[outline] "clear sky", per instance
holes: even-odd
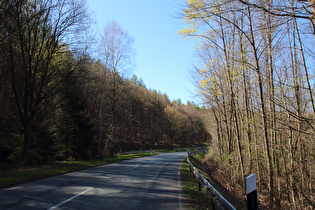
[[[197,94],[190,78],[190,73],[194,59],[195,52],[194,47],[195,45],[193,41],[182,38],[176,32],[184,27],[182,20],[177,18],[181,10],[181,6],[185,4],[185,0],[87,0],[87,5],[94,14],[99,31],[102,31],[104,25],[114,20],[135,40],[134,47],[136,52],[135,59],[136,64],[132,74],[136,74],[138,78],[142,78],[147,87],[167,94],[172,101],[180,98],[184,104],[188,100],[198,103],[198,99],[193,96]]]

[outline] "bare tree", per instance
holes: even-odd
[[[11,77],[11,81],[20,118],[23,128],[24,138],[22,162],[26,164],[32,143],[32,126],[35,114],[40,110],[45,100],[53,94],[60,81],[60,79],[67,71],[63,66],[66,56],[62,55],[70,50],[66,45],[66,42],[71,40],[71,33],[78,25],[83,23],[85,16],[84,2],[75,0],[36,0],[32,1],[24,0],[14,0],[10,1],[1,1],[1,8],[10,8],[9,12],[1,17],[1,26],[6,35],[1,42],[5,47],[3,53],[6,59],[6,68],[10,70]]]
[[[116,97],[118,86],[118,77],[129,70],[133,64],[133,59],[134,53],[133,42],[134,42],[133,38],[128,35],[117,23],[118,22],[113,21],[105,26],[101,39],[99,46],[100,54],[102,62],[104,66],[104,77],[103,90],[101,94],[101,102],[99,115],[100,119],[100,125],[99,142],[101,142],[102,120],[103,116],[102,112],[104,103],[104,96],[103,94],[105,87],[106,72],[110,72],[110,75],[106,75],[111,78],[111,82],[110,86],[112,94],[111,97],[111,119],[112,119],[110,131],[108,135],[114,140],[113,134],[109,134],[110,133],[114,133],[116,129],[116,121],[115,117],[117,97]],[[105,150],[111,146],[106,146],[110,140],[108,139],[105,144]]]

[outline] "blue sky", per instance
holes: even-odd
[[[132,74],[136,74],[138,78],[142,78],[147,87],[167,94],[171,101],[180,98],[184,104],[189,100],[198,103],[198,99],[194,97],[196,93],[194,86],[190,78],[190,73],[194,59],[195,52],[194,47],[195,45],[193,41],[182,38],[176,32],[185,27],[181,19],[176,18],[181,11],[181,7],[185,2],[185,0],[87,0],[87,5],[94,14],[99,31],[102,31],[104,25],[114,20],[135,40],[134,47],[136,52],[135,59],[136,64]]]

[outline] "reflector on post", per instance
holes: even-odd
[[[256,210],[258,209],[257,204],[257,196],[256,179],[256,175],[254,174],[250,174],[246,179],[246,184],[247,202],[248,210]]]

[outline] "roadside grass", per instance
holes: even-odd
[[[147,156],[159,154],[156,151],[151,153],[145,153],[123,154],[119,154],[115,157],[88,160],[80,161],[73,161],[69,162],[69,161],[56,162],[48,164],[44,164],[31,167],[27,166],[24,166],[12,168],[0,168],[0,188],[9,186],[27,181],[51,176],[64,173],[96,166],[110,163],[142,157]]]
[[[202,145],[200,146],[195,147],[191,146],[193,147],[176,146],[172,149],[156,149],[155,151],[163,152],[167,153],[178,152],[185,152],[190,151],[190,152],[194,151],[198,151],[209,147],[205,146],[207,145]]]
[[[182,186],[185,198],[185,202],[190,209],[195,209],[197,210],[202,209],[207,210],[205,209],[211,210],[212,208],[211,198],[209,196],[203,188],[199,192],[199,187],[197,179],[193,178],[193,177],[187,162],[187,157],[183,162],[181,167],[182,181]]]

